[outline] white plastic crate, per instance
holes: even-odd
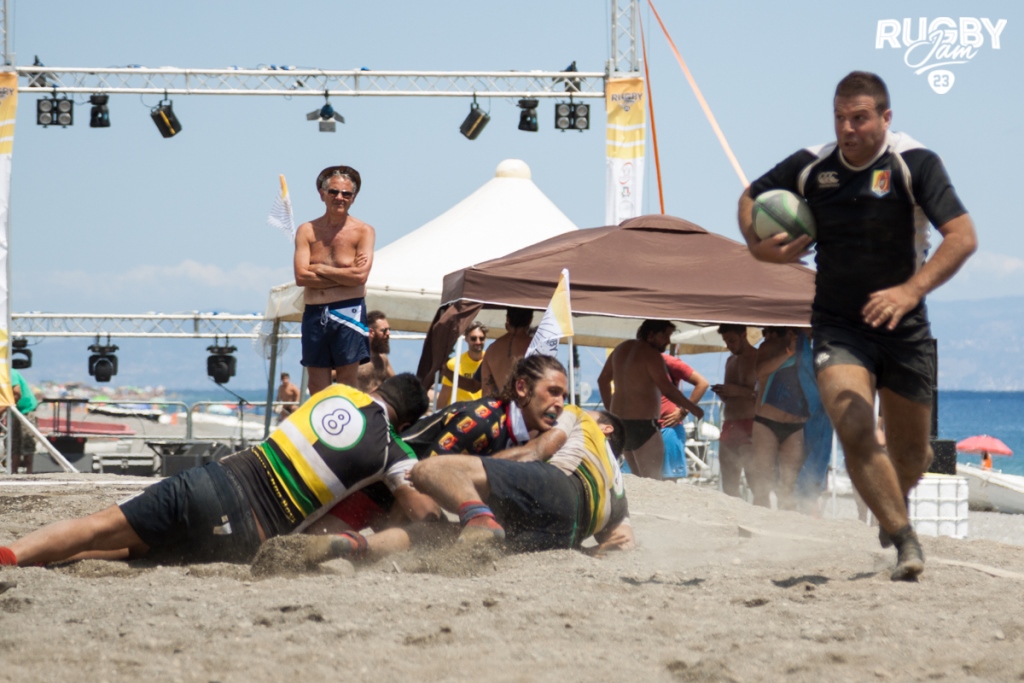
[[[918,535],[943,536],[965,539],[968,535],[968,484],[965,477],[927,473],[909,493],[909,517]]]

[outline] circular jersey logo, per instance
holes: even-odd
[[[349,400],[338,396],[323,399],[313,407],[310,416],[312,430],[322,444],[334,450],[346,450],[357,444],[361,439],[365,430],[366,422],[364,414]]]

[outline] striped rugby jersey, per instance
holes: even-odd
[[[383,480],[391,491],[408,484],[404,476],[416,462],[415,454],[392,431],[385,409],[368,395],[345,385],[335,384],[313,396],[285,421],[264,442],[239,456],[255,455],[276,501],[292,530],[298,531],[309,525],[346,496],[372,483]]]
[[[587,412],[575,405],[566,405],[555,426],[569,436],[566,442],[547,462],[569,475],[579,476],[584,483],[590,520],[586,531],[578,536],[584,539],[624,519],[627,509],[622,474],[615,457],[599,425]]]

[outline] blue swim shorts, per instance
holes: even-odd
[[[337,368],[349,365],[370,362],[369,331],[364,299],[358,298],[321,305],[305,305],[301,330],[302,342],[302,366],[318,368]]]

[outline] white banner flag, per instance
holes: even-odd
[[[569,284],[569,271],[563,268],[554,294],[526,353],[527,357],[537,353],[549,356],[556,356],[560,338],[572,337],[574,333],[572,320]]]
[[[290,238],[295,239],[296,229],[293,216],[292,207],[286,181],[284,176],[280,174],[281,193],[275,200],[267,220],[268,224],[281,230],[288,234]]]

